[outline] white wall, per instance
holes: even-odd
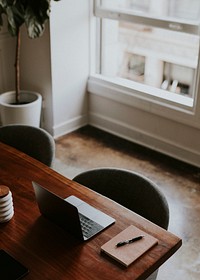
[[[91,92],[89,100],[90,107],[89,114],[89,123],[94,126],[137,143],[171,156],[173,157],[200,167],[200,129],[188,126],[180,123],[137,108],[132,106],[127,105],[95,93]]]
[[[25,28],[22,33],[21,64],[21,89],[27,89],[39,92],[43,95],[43,107],[42,126],[56,137],[75,129],[87,123],[87,98],[86,93],[87,81],[89,73],[89,6],[90,0],[78,1],[80,0],[64,0],[57,2],[52,1],[52,9],[50,21],[46,26],[46,30],[42,37],[34,40],[27,37]],[[15,38],[11,38],[9,34],[3,29],[0,34],[0,92],[11,90],[14,88],[14,66]]]
[[[49,24],[46,24],[45,32],[42,37],[35,39],[29,39],[24,28],[22,36],[21,61],[21,89],[26,89],[38,92],[42,94],[43,100],[43,105],[41,122],[41,126],[43,127],[51,133],[52,133],[53,120],[52,95],[51,67],[50,63],[51,59],[50,54],[49,31]]]
[[[89,73],[89,3],[90,1],[69,0],[57,2],[52,3],[52,9],[50,25],[51,60],[52,78],[53,106],[53,114],[54,118],[53,131],[54,136],[58,136],[70,131],[87,123],[87,98],[86,93],[87,81]]]

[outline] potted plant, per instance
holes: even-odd
[[[50,11],[51,5],[51,0],[0,0],[0,27],[3,26],[5,20],[4,16],[7,19],[8,31],[12,36],[16,36],[15,70],[15,91],[11,92],[7,92],[0,95],[0,99],[1,121],[3,125],[13,123],[30,124],[28,125],[40,126],[40,116],[42,102],[42,98],[40,94],[33,92],[21,91],[20,86],[20,57],[21,35],[21,28],[24,24],[27,30],[28,36],[33,39],[39,37],[43,34],[46,22],[49,18]],[[32,114],[35,117],[37,112],[39,114],[36,118],[36,120],[32,118]],[[58,1],[60,0],[53,0]]]

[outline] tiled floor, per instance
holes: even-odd
[[[166,196],[170,209],[170,218],[169,231],[181,237],[183,241],[182,247],[159,269],[158,280],[166,280],[170,279],[177,280],[200,280],[200,177],[200,169],[188,165],[172,159],[111,135],[89,126],[60,138],[56,142],[56,159],[54,168],[59,172],[67,177],[72,178],[79,173],[90,168],[107,166],[114,167],[120,167],[130,169],[139,172],[148,177],[158,184]]]

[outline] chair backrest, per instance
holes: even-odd
[[[51,166],[54,159],[55,153],[55,143],[53,138],[48,132],[41,128],[25,125],[21,125],[15,124],[17,125],[8,125],[0,127],[0,141],[13,147],[23,152],[45,164],[48,166]]]
[[[92,189],[97,192],[115,201],[149,220],[163,228],[166,229],[168,228],[169,218],[169,209],[167,201],[163,193],[159,189],[152,181],[145,177],[137,173],[133,172],[129,170],[114,168],[97,168],[82,173],[73,178],[73,180]]]

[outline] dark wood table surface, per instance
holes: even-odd
[[[12,193],[14,204],[14,216],[9,222],[0,224],[0,249],[4,249],[31,270],[25,279],[44,280],[46,279],[57,280],[67,279],[88,280],[132,279],[144,279],[163,264],[172,255],[178,250],[182,243],[180,238],[157,226],[131,211],[75,182],[74,182],[34,159],[0,142],[0,185],[7,185],[10,189]],[[32,185],[33,180],[64,198],[70,195],[75,195],[85,201],[115,218],[117,222],[88,241],[84,242],[79,241],[65,231],[41,216],[36,203]],[[117,234],[130,225],[134,225],[150,234],[158,239],[158,244],[127,268],[124,267],[108,257],[100,253],[100,247]]]

